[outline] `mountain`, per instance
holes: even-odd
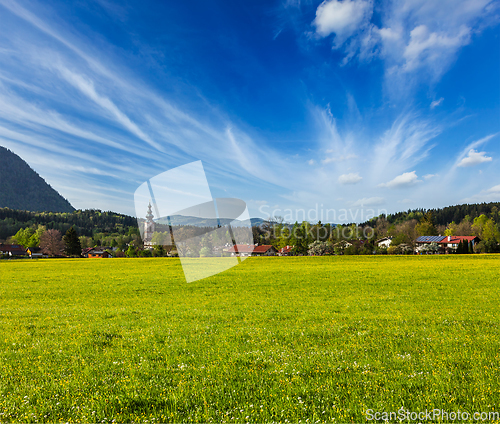
[[[4,147],[0,146],[0,208],[5,207],[12,209],[32,211],[63,212],[73,212],[75,208],[65,199],[55,190],[26,163],[23,159]]]

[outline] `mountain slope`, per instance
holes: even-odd
[[[65,199],[39,176],[27,163],[14,153],[0,145],[0,207],[7,207],[13,209],[33,211],[68,212],[75,211],[69,202]]]

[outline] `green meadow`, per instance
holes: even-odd
[[[291,257],[250,258],[220,275],[186,284],[179,260],[170,258],[116,259],[0,260],[0,422],[311,422],[366,422],[366,410],[385,411],[439,409],[447,411],[500,411],[500,255],[453,255],[445,256],[409,256]]]

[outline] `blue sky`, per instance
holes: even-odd
[[[116,2],[101,0],[80,2],[0,0],[0,143],[22,157],[77,208],[94,208],[134,214],[133,193],[144,181],[164,171],[202,159],[214,197],[236,197],[247,201],[251,216],[263,216],[272,211],[289,219],[287,209],[352,210],[346,221],[359,221],[371,212],[440,207],[468,202],[500,201],[500,3],[487,0],[465,0],[374,2],[368,0],[215,2]]]

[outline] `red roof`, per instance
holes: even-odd
[[[279,252],[282,253],[290,253],[294,246],[288,246],[281,248]]]
[[[271,245],[263,245],[259,246],[251,245],[236,245],[227,250],[230,253],[265,253],[274,247]]]
[[[230,253],[252,253],[256,247],[255,245],[235,245],[228,249],[229,254]]]
[[[253,251],[255,253],[265,253],[274,248],[272,245],[263,245],[259,246],[255,246],[255,247]]]
[[[469,242],[473,241],[473,240],[477,239],[477,236],[452,236],[449,240],[449,236],[445,236],[445,238],[439,242],[437,243],[442,244],[457,244],[465,240]]]

